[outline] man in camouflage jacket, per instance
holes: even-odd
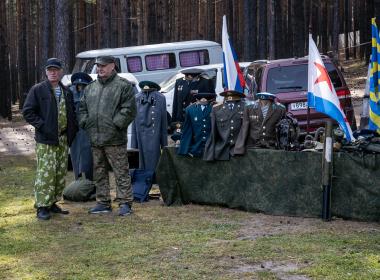
[[[108,212],[112,212],[107,161],[109,162],[114,172],[116,180],[116,199],[119,203],[119,215],[123,216],[131,214],[131,208],[133,199],[127,154],[127,129],[129,125],[134,119],[136,115],[136,106],[134,92],[132,85],[125,79],[118,76],[115,70],[115,59],[111,56],[97,57],[96,62],[98,74],[98,79],[88,85],[85,89],[84,96],[80,103],[79,126],[85,129],[90,138],[93,154],[94,181],[96,188],[97,205],[88,212],[94,214]]]

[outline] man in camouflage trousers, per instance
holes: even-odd
[[[68,147],[72,142],[78,129],[74,111],[74,106],[72,93],[59,82],[62,76],[62,62],[55,58],[51,58],[47,60],[45,68],[47,80],[33,86],[30,90],[25,101],[23,109],[23,115],[26,121],[35,127],[36,152],[37,160],[37,169],[34,188],[35,188],[35,206],[37,209],[37,218],[41,220],[47,220],[51,217],[50,213],[68,214],[69,212],[60,208],[56,203],[61,198],[62,192],[65,186],[65,177],[67,170]]]
[[[96,59],[98,78],[85,88],[83,99],[81,101],[79,113],[80,123],[80,127],[85,129],[90,138],[93,156],[94,180],[96,191],[97,205],[88,212],[92,214],[112,212],[111,203],[109,179],[107,167],[107,161],[109,162],[114,172],[116,180],[116,200],[119,204],[119,216],[125,216],[132,213],[131,207],[133,199],[127,154],[127,129],[129,125],[134,119],[136,115],[136,108],[134,92],[132,85],[125,79],[118,76],[115,70],[115,59],[111,56],[103,56]]]

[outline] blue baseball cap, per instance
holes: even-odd
[[[49,58],[46,63],[45,65],[45,69],[51,68],[51,67],[59,69],[62,69],[63,67],[62,62],[57,58]]]

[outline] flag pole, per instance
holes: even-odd
[[[309,130],[310,124],[310,111],[309,102],[307,102],[307,120],[306,135],[309,135],[310,133],[310,128]],[[311,25],[309,25],[309,38],[313,36],[312,35]],[[308,59],[310,59],[309,56]],[[310,43],[310,38],[309,41]]]
[[[326,122],[326,126],[324,143],[324,147],[322,163],[322,187],[323,191],[322,208],[322,219],[325,221],[331,221],[331,182],[332,180],[331,171],[333,156],[332,130],[332,120],[329,118]]]

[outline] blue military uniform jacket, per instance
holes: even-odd
[[[132,132],[131,147],[134,148],[139,149],[139,168],[142,169],[154,171],[161,155],[161,148],[167,145],[167,124],[166,101],[165,97],[160,93],[156,91],[149,92],[142,92],[136,95],[137,114],[132,127]]]
[[[213,108],[211,115],[211,134],[206,144],[203,159],[207,161],[220,160],[229,160],[233,154],[233,150],[241,127],[242,122],[243,112],[245,105],[244,101],[240,100],[238,101],[226,102]],[[234,104],[231,110],[229,104]]]
[[[198,157],[202,157],[204,150],[205,144],[209,137],[211,130],[211,119],[210,114],[212,110],[212,105],[210,104],[203,105],[199,104],[193,104],[186,108],[185,112],[186,112],[184,125],[183,125],[181,141],[180,142],[180,146],[178,150],[178,154],[185,155],[190,155]]]

